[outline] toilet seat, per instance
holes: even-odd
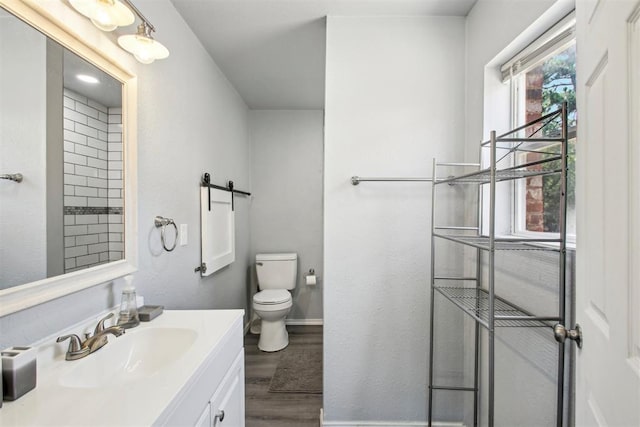
[[[254,304],[265,305],[273,305],[285,303],[291,301],[291,294],[287,290],[281,289],[266,289],[268,290],[263,290],[257,293],[253,296],[253,300]]]

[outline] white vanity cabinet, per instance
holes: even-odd
[[[177,426],[216,427],[244,427],[244,358],[242,317],[239,317],[232,325],[224,336],[211,351],[206,360],[194,374],[179,395],[154,425]]]

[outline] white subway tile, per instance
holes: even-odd
[[[109,183],[110,184],[109,187],[112,188],[118,188],[122,189],[123,187],[123,181],[121,180],[110,180]]]
[[[87,163],[87,159],[85,156],[79,155],[74,153],[64,152],[63,157],[64,155],[64,162],[70,163],[78,165],[86,165]]]
[[[72,174],[66,174],[65,172],[63,180],[65,185],[73,185],[86,186],[87,184],[87,178],[83,176],[80,176]]]
[[[100,216],[99,214],[99,223],[101,224],[105,223],[109,223],[109,215],[105,214],[101,214]]]
[[[99,130],[98,133],[98,138],[103,141],[108,141],[108,138],[109,134],[105,131]]]
[[[65,237],[64,240],[64,246],[65,248],[69,247],[76,246],[76,237],[70,236],[72,237]]]
[[[112,242],[122,242],[122,233],[109,233],[109,241]]]
[[[121,123],[110,123],[108,126],[108,132],[111,133],[122,133],[123,128]]]
[[[74,109],[75,109],[75,102],[73,99],[66,96],[64,96],[63,99],[63,106],[67,108]]]
[[[98,110],[87,105],[82,104],[78,104],[75,110],[79,113],[83,114],[91,118],[98,119],[99,115],[99,111]]]
[[[104,179],[108,179],[108,171],[105,169],[99,169],[98,172],[98,178]]]
[[[66,96],[82,103],[87,104],[87,98],[75,92],[68,89],[64,88],[63,92],[64,96]]]
[[[74,258],[67,258],[69,259],[65,259],[65,270],[71,269],[76,267],[76,259]]]
[[[122,134],[120,133],[110,133],[108,137],[108,142],[113,143],[122,143]]]
[[[64,215],[64,225],[75,225],[75,215]]]
[[[75,168],[73,164],[68,163],[64,163],[64,168],[63,172],[66,174],[74,174],[75,172]]]
[[[108,158],[108,152],[103,150],[98,150],[98,158],[103,160],[107,160]]]
[[[124,225],[122,224],[110,224],[109,227],[109,232],[112,233],[123,233],[124,231]]]
[[[100,243],[105,242],[109,242],[108,233],[102,233],[98,235],[99,237],[99,241]]]
[[[124,244],[121,242],[109,242],[109,251],[124,251]]]
[[[106,173],[107,165],[107,161],[89,157],[87,160],[87,165],[90,166],[105,170],[105,175]]]
[[[117,261],[123,259],[123,256],[121,251],[110,251],[109,254],[109,261]]]
[[[107,107],[101,104],[90,99],[88,99],[88,105],[104,113],[107,113],[108,115],[108,111],[109,111]]]
[[[102,121],[106,123],[110,122],[109,121],[109,115],[100,111],[98,116],[98,120]]]
[[[75,151],[75,153],[90,157],[97,157],[98,151],[96,148],[94,148],[87,146],[81,145],[77,145]]]
[[[70,196],[74,196],[75,194],[75,187],[71,185],[64,185],[64,195]]]
[[[123,170],[123,162],[121,161],[109,161],[108,164],[108,169],[111,170]]]
[[[73,131],[75,130],[75,122],[74,122],[71,120],[67,119],[63,119],[63,128],[64,130]]]
[[[98,138],[98,130],[94,128],[79,123],[75,123],[75,132],[94,138]]]
[[[64,196],[64,205],[67,206],[87,206],[87,198],[85,197],[71,196]]]
[[[105,262],[109,261],[109,254],[108,252],[104,252],[99,254],[100,262]]]
[[[75,132],[71,130],[64,130],[63,137],[64,140],[67,141],[81,144],[86,145],[87,143],[87,137],[84,135]]]
[[[73,153],[75,150],[75,144],[71,142],[67,141],[64,141],[63,144],[63,150],[69,152]]]
[[[122,113],[122,108],[120,107],[110,107],[108,110],[108,112],[110,115],[113,114],[121,115]]]
[[[89,117],[87,121],[87,125],[96,129],[100,131],[107,132],[108,130],[108,124],[100,121],[96,119]]]
[[[84,187],[79,186],[75,187],[75,195],[78,196],[96,197],[98,196],[98,192],[96,188],[88,187]],[[88,206],[93,206],[90,202],[90,198],[88,201]],[[97,219],[96,217],[96,221],[97,223]]]
[[[64,108],[63,111],[63,117],[70,120],[74,121],[76,125],[79,123],[85,125],[87,125],[87,116],[74,110],[68,108]]]
[[[122,152],[108,152],[108,160],[115,161],[122,161]]]
[[[89,197],[87,200],[87,206],[92,207],[107,207],[109,199]]]
[[[108,222],[111,224],[115,224],[122,223],[122,215],[112,214],[110,215],[108,215]]]
[[[88,178],[88,186],[100,188],[108,188],[108,182],[106,179],[92,178]]]
[[[90,254],[92,254],[109,251],[108,250],[108,243],[97,243],[99,244],[89,245],[88,250]]]
[[[108,196],[108,190],[106,189],[101,188],[99,189],[98,190],[98,197],[102,197],[107,198]]]
[[[73,247],[65,248],[65,258],[75,257],[85,255],[89,252],[87,246],[82,245],[84,246],[77,246]]]
[[[78,246],[79,245],[86,245],[95,244],[99,242],[99,235],[97,234],[89,234],[88,235],[84,235],[76,236],[75,238]]]
[[[87,140],[87,144],[91,147],[106,151],[108,147],[107,143],[106,141],[102,141],[98,139],[94,138],[88,138]]]
[[[97,214],[91,214],[87,215],[77,215],[76,218],[76,224],[80,225],[81,224],[97,224],[99,223],[99,219]]]
[[[108,151],[111,152],[121,152],[123,151],[123,147],[121,142],[109,142],[108,145]]]
[[[113,171],[109,170],[108,173],[108,179],[112,180],[113,179],[122,179],[122,171]]]
[[[109,198],[108,201],[108,206],[111,207],[122,207],[124,206],[123,199],[119,198]]]
[[[104,233],[108,233],[108,225],[106,224],[101,224],[97,225],[88,225],[88,233],[91,234]]]
[[[93,177],[94,178],[98,176],[98,171],[96,168],[83,166],[79,165],[76,165],[75,170],[75,174],[78,175],[89,177]]]
[[[110,112],[108,120],[108,123],[111,124],[122,123],[122,115],[120,114],[113,114]]]
[[[64,226],[64,236],[72,236],[83,235],[87,234],[88,229],[86,225],[74,225],[70,226]]]
[[[121,190],[119,189],[110,189],[109,188],[107,197],[112,198],[121,198]]]
[[[81,256],[76,258],[76,262],[78,266],[84,266],[97,263],[99,262],[99,256],[96,254],[90,254],[92,255]]]

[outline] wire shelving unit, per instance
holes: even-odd
[[[495,332],[497,328],[548,328],[551,334],[556,323],[566,324],[566,237],[568,132],[566,103],[560,110],[546,115],[499,136],[493,131],[489,140],[481,143],[481,153],[488,151],[489,167],[482,169],[480,164],[476,165],[477,170],[453,176],[443,175],[443,167],[466,166],[470,164],[443,163],[433,162],[432,196],[431,292],[429,364],[429,427],[433,421],[434,392],[441,390],[455,390],[474,393],[473,425],[480,425],[480,392],[486,390],[487,412],[487,425],[493,427],[495,420]],[[496,235],[496,184],[504,181],[517,180],[548,175],[560,175],[558,233],[552,238],[503,237]],[[552,316],[537,315],[496,294],[496,255],[503,251],[546,251],[558,253],[558,302]],[[435,299],[437,293],[475,320],[473,385],[468,386],[464,384],[452,386],[434,383],[434,347]],[[436,217],[436,203],[438,199],[438,188],[444,185],[476,185],[479,212],[483,203],[488,204],[488,217],[485,222],[479,213],[476,226],[440,226]],[[475,276],[454,277],[438,275],[436,263],[436,243],[440,239],[475,249]],[[564,344],[558,343],[556,426],[562,426],[563,422],[565,352]],[[480,328],[485,328],[488,334],[486,350],[487,384],[480,384]],[[534,161],[519,153],[540,153]],[[470,287],[452,286],[453,282],[471,283]],[[487,265],[481,265],[483,257]]]

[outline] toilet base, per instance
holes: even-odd
[[[260,336],[258,344],[258,348],[262,351],[267,352],[273,352],[281,350],[287,347],[289,342],[288,335],[285,324],[284,319],[273,321],[262,319]]]

